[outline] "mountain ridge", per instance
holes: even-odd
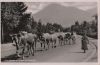
[[[65,27],[69,27],[70,25],[74,24],[74,22],[78,20],[79,22],[80,23],[85,20],[87,20],[91,18],[90,12],[89,14],[87,11],[84,11],[77,8],[73,7],[69,6],[71,7],[66,7],[62,5],[56,4],[51,4],[47,6],[43,9],[37,13],[32,16],[36,19],[35,20],[39,21],[37,20],[41,19],[42,21],[42,23],[46,24],[47,22],[56,23],[60,24]]]

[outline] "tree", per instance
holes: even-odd
[[[37,25],[37,23],[34,19],[34,17],[31,18],[31,23],[32,29],[35,29]]]
[[[36,33],[39,38],[41,38],[39,37],[43,35],[43,27],[41,22],[43,21],[40,19],[39,18],[39,22],[37,24],[36,29]]]
[[[31,23],[32,33],[36,33],[37,31],[37,23],[34,19],[32,15],[31,19]]]
[[[46,26],[46,32],[49,33],[51,33],[49,32],[53,30],[53,27],[51,23],[47,23]]]
[[[63,28],[60,24],[54,23],[53,26],[56,32],[60,31],[58,30],[63,31]]]
[[[22,30],[20,31],[25,31],[30,32],[28,30],[28,26],[31,24],[30,19],[31,14],[27,13],[23,14],[21,18],[18,26],[17,29],[18,31]]]
[[[92,17],[95,17],[95,31],[98,32],[98,15],[96,14]]]
[[[75,25],[71,25],[71,31],[75,31]]]
[[[11,31],[12,33],[13,28],[17,27],[17,26],[19,22],[21,17],[26,10],[28,8],[23,4],[25,3],[19,2],[5,2],[7,3],[3,2],[1,4],[1,11],[2,15],[1,13],[2,19],[1,17],[2,21],[2,24],[3,22],[6,26],[7,24],[8,30],[7,28],[7,32]]]
[[[98,21],[98,15],[96,14],[92,16],[95,17],[95,20]]]
[[[79,26],[79,22],[77,20],[75,23],[75,26]]]
[[[7,40],[7,36],[10,34],[16,32],[13,30],[15,30],[17,26],[20,21],[20,19],[24,12],[26,11],[27,7],[28,6],[24,6],[26,5],[22,2],[2,2],[1,5],[1,19],[2,23],[1,21],[2,31],[2,43],[4,39],[6,42]]]
[[[71,27],[66,27],[68,28],[63,28],[64,30],[62,31],[66,32],[70,32],[71,31]]]
[[[84,21],[83,23],[83,27],[86,27],[87,25],[87,21]]]
[[[75,24],[71,26],[71,32],[74,32],[79,33],[80,29],[80,26],[78,21],[75,21]]]

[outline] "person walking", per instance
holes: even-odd
[[[87,44],[89,44],[89,41],[87,35],[86,37],[86,33],[84,33],[82,37],[82,41],[81,39],[82,43],[82,48],[80,49],[84,50],[84,52],[85,54],[87,49],[88,51],[88,47]]]

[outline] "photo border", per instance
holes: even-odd
[[[100,22],[99,22],[100,21],[100,7],[99,6],[100,6],[100,0],[0,0],[0,2],[97,2],[97,7],[98,7],[98,62],[97,63],[95,63],[94,62],[92,63],[92,62],[81,62],[81,63],[77,63],[76,62],[74,63],[72,62],[70,63],[68,62],[68,63],[27,63],[27,62],[24,62],[24,63],[21,62],[21,63],[19,64],[19,62],[18,63],[15,63],[15,62],[14,63],[13,62],[5,62],[5,63],[4,62],[0,62],[0,64],[2,64],[2,65],[14,65],[15,64],[17,65],[18,64],[18,65],[21,65],[24,64],[24,65],[29,65],[32,64],[32,65],[35,64],[35,65],[51,65],[51,64],[54,64],[54,65],[60,65],[61,64],[61,65],[100,65],[100,51],[99,50],[100,50],[100,47],[99,47],[100,45],[99,42],[100,42],[100,35],[99,33],[100,31],[99,28],[100,28],[99,24],[100,25]],[[1,52],[1,44],[0,44],[0,52]],[[0,16],[0,22],[1,22],[1,16]],[[1,3],[0,3],[0,8],[1,8]],[[0,11],[0,14],[1,14],[1,11]],[[1,27],[1,24],[0,24],[0,27]],[[1,32],[0,32],[0,35],[1,35]],[[0,54],[0,57],[1,57],[1,54]],[[1,30],[1,28],[0,29]],[[1,41],[1,39],[0,40]],[[1,10],[1,9],[0,10]]]

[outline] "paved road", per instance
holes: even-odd
[[[77,40],[75,41],[78,43],[71,45],[58,46],[57,48],[50,48],[49,50],[45,51],[37,51],[35,54],[35,56],[26,57],[24,61],[28,60],[34,62],[97,62],[97,55],[95,46],[92,44],[88,45],[89,49],[86,53],[83,53],[83,50],[81,50],[81,36],[77,36]],[[14,52],[15,48],[14,47],[10,45],[6,46],[2,45],[1,56],[3,57],[9,54],[9,55],[15,53],[15,50]],[[93,42],[96,44],[97,44],[97,40],[90,40]],[[7,48],[4,48],[5,47]]]

